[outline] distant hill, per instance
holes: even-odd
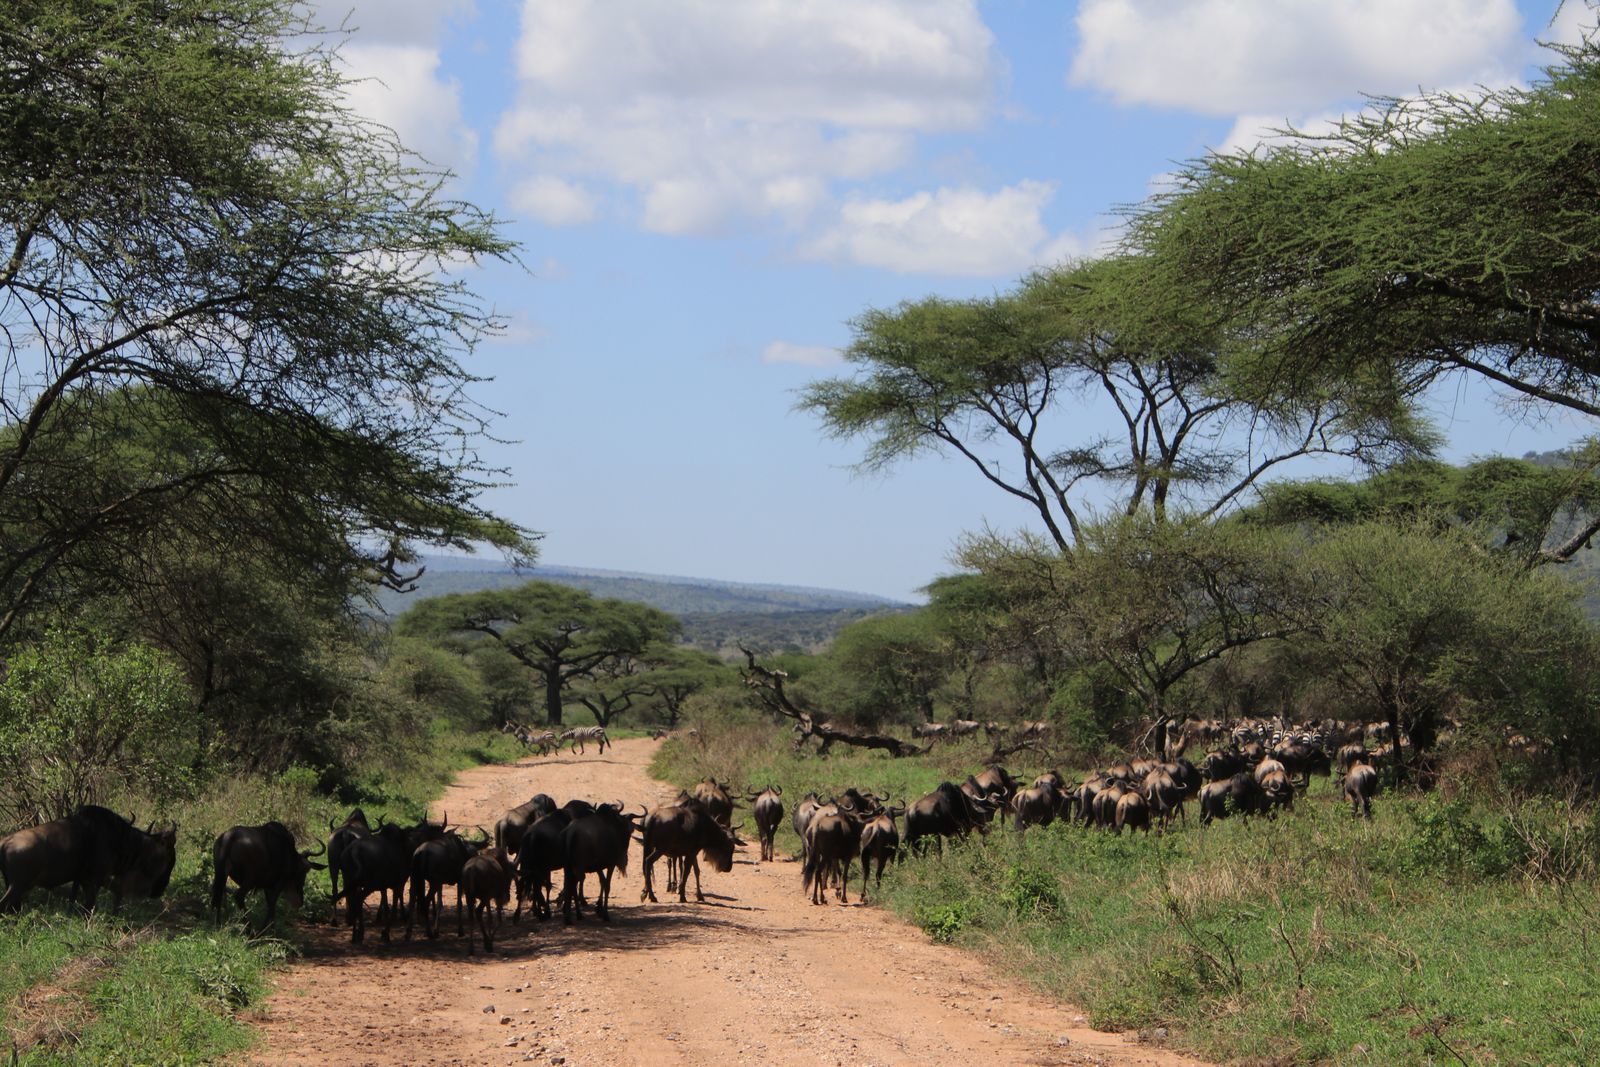
[[[509,588],[534,579],[575,586],[598,596],[645,603],[681,618],[686,642],[712,651],[731,652],[739,642],[753,643],[768,651],[814,651],[826,645],[841,627],[871,614],[911,609],[913,605],[870,594],[778,584],[742,583],[611,570],[542,565],[519,572],[498,560],[453,556],[431,556],[419,561],[427,567],[414,593],[402,594],[386,590],[379,592],[379,608],[390,617],[400,614],[421,599],[452,593]]]

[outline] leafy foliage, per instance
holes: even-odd
[[[145,646],[114,647],[103,635],[54,630],[38,644],[15,652],[0,683],[0,813],[3,825],[25,825],[63,817],[80,804],[102,803],[130,789],[158,800],[171,798],[189,785],[189,770],[196,754],[195,740],[182,719],[185,695],[182,677],[167,660]]]

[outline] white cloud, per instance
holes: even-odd
[[[983,276],[1017,273],[1043,261],[1055,244],[1042,219],[1042,211],[1055,193],[1052,184],[1025,180],[992,193],[970,188],[942,188],[934,192],[920,192],[900,200],[857,199],[844,202],[834,224],[819,238],[809,243],[805,250],[810,257],[880,267],[907,273]]]
[[[579,185],[551,175],[539,175],[521,181],[512,191],[511,201],[515,209],[528,214],[541,223],[553,226],[574,225],[590,221],[597,216],[598,201],[591,192]]]
[[[402,144],[435,165],[466,175],[477,165],[478,134],[464,119],[459,83],[440,74],[441,59],[440,44],[447,20],[471,16],[475,10],[471,0],[316,0],[309,13],[314,23],[326,28],[339,46],[338,56],[347,78],[346,96],[356,113],[394,129]]]
[[[1210,114],[1305,114],[1361,92],[1402,94],[1440,85],[1509,82],[1526,54],[1521,19],[1512,0],[1271,0],[1185,0],[1082,0],[1077,18],[1079,47],[1071,68],[1071,82],[1104,91],[1121,103],[1163,106]]]
[[[762,350],[761,361],[766,364],[786,364],[816,367],[833,366],[843,362],[843,357],[838,349],[826,346],[806,345],[796,344],[780,340],[771,342]]]
[[[739,219],[771,219],[797,228],[830,203],[839,185],[886,173],[911,160],[918,133],[975,128],[990,111],[999,69],[993,38],[970,0],[742,0],[734,5],[716,0],[525,0],[518,52],[519,99],[497,125],[494,148],[508,162],[535,160],[541,173],[628,191],[646,229],[673,234],[717,234]]]

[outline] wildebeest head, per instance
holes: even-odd
[[[299,908],[303,905],[305,881],[310,871],[326,869],[327,864],[313,862],[313,857],[324,855],[328,847],[324,844],[315,852],[308,849],[294,851],[289,860],[289,868],[283,889],[284,894],[291,908]]]
[[[152,823],[145,831],[133,830],[136,835],[128,865],[119,875],[121,890],[124,894],[133,896],[144,895],[154,898],[161,896],[168,886],[175,865],[177,828],[175,822],[169,829],[157,831]]]

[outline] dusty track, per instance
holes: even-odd
[[[382,943],[369,927],[367,945],[353,951],[344,928],[315,932],[307,956],[282,976],[268,1004],[257,1062],[370,1065],[538,1063],[593,1064],[914,1064],[953,1063],[1182,1065],[1195,1061],[1086,1028],[1078,1012],[1028,992],[969,953],[932,943],[919,931],[872,907],[813,907],[801,894],[796,864],[737,862],[731,874],[707,874],[708,903],[640,905],[641,860],[635,843],[627,877],[615,882],[613,923],[503,925],[494,955],[470,957],[453,930],[453,906],[441,940]],[[468,771],[438,805],[454,822],[486,824],[535,793],[654,804],[676,792],[647,775],[655,741],[622,741],[604,756],[566,756]]]

